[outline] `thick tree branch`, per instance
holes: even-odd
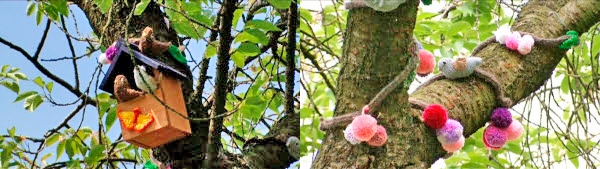
[[[295,63],[296,41],[296,29],[299,22],[297,13],[298,13],[297,5],[294,3],[292,3],[289,9],[288,26],[288,42],[286,50],[287,53],[286,58],[287,66],[286,73],[286,89],[285,96],[286,100],[285,105],[285,112],[288,114],[294,113],[294,96],[293,98],[294,91],[295,69],[296,61]]]

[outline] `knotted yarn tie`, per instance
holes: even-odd
[[[577,31],[571,30],[566,33],[567,36],[570,36],[570,38],[564,41],[559,47],[559,49],[566,50],[570,49],[570,48],[579,44],[579,40],[578,37],[579,35]]]

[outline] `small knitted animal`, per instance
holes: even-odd
[[[117,75],[114,82],[114,94],[118,101],[121,102],[126,102],[130,100],[140,96],[143,95],[143,92],[132,89],[128,81],[124,75]]]
[[[290,137],[289,137],[286,143],[287,148],[289,153],[293,158],[298,159],[300,158],[300,139],[299,141],[298,137],[292,136]]]
[[[470,57],[466,58],[458,58],[454,60],[448,59],[450,58],[445,58],[441,59],[438,63],[438,67],[445,77],[449,79],[456,79],[470,76],[474,71],[476,67],[482,64],[482,59],[478,57]]]
[[[133,73],[134,71],[134,78],[136,86],[140,89],[145,92],[151,93],[155,91],[158,87],[158,83],[159,83],[161,79],[155,79],[154,76],[152,69],[146,69],[146,67],[142,65],[138,65],[137,68],[139,68],[139,72],[138,69],[134,68]]]
[[[142,53],[147,54],[152,56],[156,56],[160,55],[165,52],[168,51],[171,45],[171,42],[161,42],[157,40],[153,37],[153,29],[150,27],[146,27],[142,32],[140,38],[131,38],[130,37],[129,42],[137,44],[139,49]]]
[[[369,7],[377,11],[386,12],[392,11],[392,10],[396,9],[399,5],[404,3],[407,0],[351,0],[349,1],[344,3],[345,8],[349,10],[354,8],[365,7]]]

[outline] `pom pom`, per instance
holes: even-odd
[[[522,124],[518,121],[517,120],[513,120],[511,124],[505,129],[504,129],[507,133],[507,140],[511,141],[516,140],[522,135],[524,128]]]
[[[383,126],[379,125],[377,127],[377,131],[373,137],[368,141],[367,140],[367,144],[373,147],[380,147],[384,145],[386,143],[387,139],[387,135],[386,130]]]
[[[493,32],[495,36],[497,42],[501,44],[505,44],[505,40],[506,36],[510,35],[511,33],[510,28],[507,26],[502,26],[498,28],[499,29]]]
[[[519,42],[517,51],[523,55],[529,54],[531,50],[534,45],[534,40],[532,36],[528,35],[524,35]]]
[[[358,140],[363,141],[368,141],[374,136],[377,131],[377,120],[370,115],[364,114],[362,115],[356,116],[352,122],[351,132]]]
[[[361,141],[356,138],[351,131],[352,131],[352,124],[349,124],[343,132],[344,132],[344,135],[345,139],[353,145],[360,143]]]
[[[427,50],[421,49],[420,51],[419,49],[418,55],[420,60],[420,64],[417,69],[417,74],[422,77],[426,76],[431,73],[432,73],[436,65],[435,58],[433,54]]]
[[[110,64],[111,62],[107,57],[105,53],[101,53],[98,57],[98,62],[100,62],[102,64]]]
[[[442,144],[443,149],[450,153],[456,152],[456,151],[460,150],[464,146],[465,140],[464,136],[461,136],[457,141],[451,144]]]
[[[448,119],[448,117],[447,110],[442,106],[438,104],[432,104],[428,106],[427,106],[422,116],[424,123],[429,127],[434,129],[438,129],[443,127],[446,123]]]
[[[521,37],[519,33],[517,32],[513,32],[513,33],[508,35],[505,37],[505,41],[506,47],[512,50],[516,50],[518,49],[518,45],[521,39]]]
[[[457,121],[452,119],[448,119],[445,125],[441,128],[436,131],[438,141],[444,145],[445,144],[452,144],[458,141],[462,137],[463,130],[463,126]]]
[[[503,129],[508,127],[512,122],[512,116],[508,108],[496,108],[495,110],[494,108],[491,118],[491,123],[496,127]]]
[[[109,46],[105,52],[106,54],[106,58],[111,61],[112,61],[116,53],[116,48],[114,43],[112,46],[111,44],[110,48]]]
[[[504,146],[507,140],[507,132],[499,128],[492,125],[489,125],[484,131],[483,135],[483,139],[485,146],[493,150],[498,150]]]
[[[369,105],[365,105],[362,110],[362,114],[369,114],[370,113],[370,109]]]

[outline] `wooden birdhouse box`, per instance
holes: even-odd
[[[140,52],[135,44],[126,43],[121,39],[116,42],[116,52],[111,65],[100,86],[100,89],[114,95],[114,82],[117,75],[124,75],[129,83],[131,88],[141,91],[135,84],[134,75],[133,71],[135,67],[132,61],[132,54],[136,65],[144,65],[148,68],[152,68],[154,72],[155,77],[162,75],[161,79],[158,83],[158,88],[153,92],[154,96],[149,92],[135,98],[117,104],[117,109],[122,131],[122,135],[125,141],[143,148],[154,148],[182,138],[191,133],[190,122],[186,119],[187,113],[185,102],[182,92],[180,80],[184,80],[188,78],[187,76],[165,64],[149,57]],[[120,116],[131,118],[129,122],[135,125],[144,125],[140,123],[148,123],[141,129],[136,127],[132,130],[130,126],[124,124],[123,119],[128,120]],[[131,50],[131,56],[127,45],[129,45]],[[154,119],[148,122],[148,118]]]

